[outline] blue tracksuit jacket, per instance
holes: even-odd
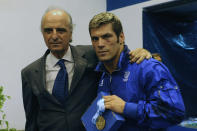
[[[166,66],[158,61],[153,59],[145,60],[141,64],[131,63],[130,64],[128,55],[129,49],[125,44],[123,52],[120,55],[119,61],[117,66],[117,70],[110,75],[106,70],[102,62],[99,62],[95,70],[103,73],[100,82],[99,81],[98,94],[100,91],[109,92],[122,98],[126,102],[123,114],[124,118],[125,116],[126,121],[119,130],[121,131],[156,130],[163,128],[166,128],[171,125],[179,123],[183,119],[185,110],[184,104],[181,95],[179,88]]]

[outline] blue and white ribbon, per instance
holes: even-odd
[[[104,99],[103,98],[97,101],[97,111],[93,117],[92,119],[92,123],[95,124],[96,124],[97,118],[101,115],[102,115],[105,110]]]

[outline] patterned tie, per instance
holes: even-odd
[[[64,105],[66,98],[68,95],[68,76],[67,71],[65,66],[64,61],[65,60],[61,59],[56,63],[60,66],[60,69],[57,75],[55,80],[53,89],[52,93],[56,98],[56,99]]]

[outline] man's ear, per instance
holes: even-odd
[[[119,43],[124,44],[125,39],[124,34],[122,31],[119,36]]]
[[[72,42],[72,36],[69,41],[70,42]]]
[[[71,34],[69,42],[72,42],[72,31]]]

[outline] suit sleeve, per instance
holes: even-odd
[[[95,64],[94,65],[94,68],[98,62],[98,59],[94,50],[92,46],[93,45],[79,45],[75,47],[79,48],[78,49],[79,54],[84,54],[84,56],[83,57],[88,60],[88,64],[91,63]]]
[[[184,117],[185,109],[181,94],[178,86],[168,70],[164,65],[158,62],[152,62],[140,69],[138,78],[140,79],[140,84],[144,89],[146,95],[143,100],[138,101],[138,103],[126,103],[125,107],[124,112],[125,115],[135,119],[137,120],[139,125],[147,126],[153,129],[161,128],[165,128],[174,124],[179,124],[177,123],[181,122]]]
[[[34,95],[31,87],[27,77],[25,76],[23,70],[22,72],[22,90],[23,98],[23,102],[25,113],[26,118],[25,131],[38,131],[37,124],[37,118],[38,110],[39,106],[38,108],[38,103],[36,97]]]

